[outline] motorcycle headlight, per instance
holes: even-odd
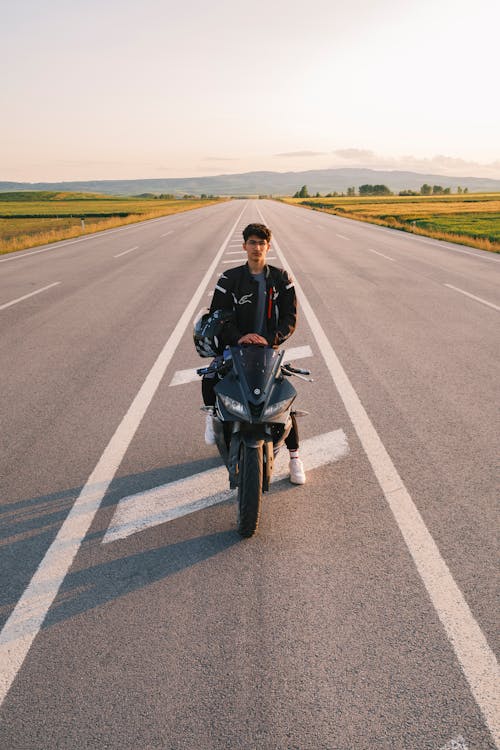
[[[293,400],[294,399],[286,399],[270,405],[265,409],[262,417],[263,421],[264,419],[273,417],[289,408]]]
[[[247,411],[244,405],[240,402],[226,395],[218,394],[220,399],[227,410],[236,415],[242,417],[247,417]]]

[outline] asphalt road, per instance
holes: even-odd
[[[429,240],[269,201],[235,201],[0,258],[0,365],[1,369],[0,490],[0,748],[7,750],[147,749],[382,750],[485,750],[499,746],[499,697],[494,653],[498,650],[498,518],[494,471],[498,456],[500,258],[466,247]],[[243,542],[235,532],[236,510],[231,498],[165,521],[145,512],[141,527],[109,537],[134,494],[176,481],[172,494],[188,498],[196,480],[209,484],[219,461],[213,448],[204,444],[199,382],[173,383],[177,373],[202,365],[192,346],[191,323],[224,268],[238,264],[242,227],[263,219],[274,231],[270,263],[291,268],[301,294],[300,322],[289,347],[311,347],[304,362],[314,372],[314,384],[296,382],[301,407],[311,413],[299,423],[303,444],[332,432],[344,439],[342,451],[310,471],[303,488],[279,480],[266,497],[258,535]]]

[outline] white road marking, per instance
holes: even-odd
[[[341,234],[337,233],[336,232],[336,236],[342,239],[349,241],[351,241],[350,238],[347,237]]]
[[[174,231],[175,230],[171,230],[167,232],[161,235],[160,234],[160,238],[163,238],[173,233]]]
[[[246,256],[246,253],[242,250],[236,250],[234,251],[227,251],[226,255],[241,255]]]
[[[445,284],[443,285],[451,289],[475,300],[481,303],[498,311],[500,311],[500,307],[494,304],[472,294],[454,286],[450,284]]]
[[[394,259],[388,256],[387,256],[380,252],[376,250],[370,248],[366,248],[369,249],[367,250],[378,255],[382,257],[391,261],[394,261]]]
[[[233,232],[233,227],[221,246],[170,336],[161,351],[141,387],[111,439],[31,580],[0,633],[0,701],[1,705],[33,642],[40,629],[49,610],[109,487],[175,352],[196,310],[230,237]],[[244,206],[238,220],[244,212]]]
[[[466,744],[465,740],[461,734],[455,738],[451,740],[444,745],[438,750],[468,750],[468,746]]]
[[[224,465],[146,491],[122,498],[117,505],[114,515],[102,543],[119,540],[149,528],[200,510],[232,498],[237,491],[228,489],[228,474]],[[308,471],[338,460],[348,454],[349,448],[346,436],[342,430],[337,430],[319,436],[301,441],[301,457]],[[288,478],[288,452],[283,448],[276,458],[272,482],[276,482]]]
[[[140,246],[135,246],[131,248],[118,254],[113,256],[115,258],[117,258],[127,254],[140,248],[138,247]]]
[[[297,281],[295,285],[301,306],[331,375],[403,537],[421,578],[452,646],[473,694],[496,744],[500,747],[500,703],[498,697],[498,686],[500,682],[500,672],[496,658],[454,579],[434,540],[427,528],[338,358],[327,336]],[[294,275],[276,241],[274,242],[284,268]],[[264,224],[265,219],[258,208]]]
[[[55,286],[60,284],[62,282],[55,282],[44,287],[11,301],[0,306],[0,310],[2,310],[40,293]]]
[[[175,386],[197,381],[201,382],[200,378],[196,373],[196,367],[175,372],[169,386]],[[290,362],[299,359],[309,357],[313,355],[311,348],[307,345],[302,347],[297,347],[286,350],[283,362]],[[199,364],[201,368],[203,365]]]

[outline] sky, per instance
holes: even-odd
[[[500,4],[497,0],[325,0],[293,3],[289,0],[183,0],[25,0],[21,3],[0,0],[2,23],[0,29],[0,181],[46,181],[185,177],[265,170],[282,172],[358,166],[376,169],[400,169],[446,175],[500,177],[500,113],[498,43]]]

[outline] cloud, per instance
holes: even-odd
[[[324,156],[328,154],[325,152],[320,152],[305,150],[303,151],[299,151],[289,152],[274,154],[274,157],[281,158],[298,158],[309,157]]]
[[[419,171],[432,172],[436,172],[440,174],[454,176],[468,176],[497,177],[500,170],[500,161],[497,160],[489,163],[482,163],[470,160],[439,154],[429,158],[425,157],[416,157],[412,155],[405,155],[394,159],[395,168],[411,169]]]
[[[203,157],[202,160],[204,162],[208,161],[211,162],[226,162],[236,161],[240,160],[236,158],[221,157],[213,156]]]
[[[350,166],[365,167],[376,169],[410,171],[439,174],[445,176],[471,176],[496,178],[500,177],[500,159],[489,163],[482,163],[457,157],[440,154],[430,157],[418,157],[411,154],[406,154],[397,156],[378,154],[370,150],[354,148],[338,149],[331,152],[338,161],[331,168],[339,167],[339,162],[349,162]]]
[[[356,161],[363,160],[370,160],[376,156],[374,152],[370,150],[359,149],[355,148],[348,148],[346,149],[339,149],[332,151],[333,154],[343,159]]]

